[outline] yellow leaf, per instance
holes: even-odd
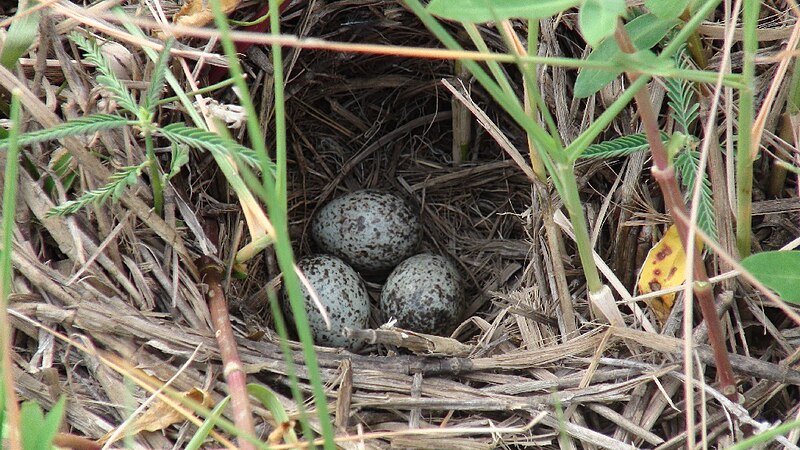
[[[213,20],[213,15],[210,7],[206,1],[200,0],[189,0],[182,6],[180,10],[173,18],[174,22],[180,25],[193,26],[199,27],[205,25]],[[222,0],[220,5],[223,12],[227,14],[235,9],[241,0]]]
[[[147,410],[124,430],[124,432],[119,434],[117,439],[127,436],[135,435],[143,431],[158,431],[166,428],[173,424],[185,421],[185,415],[168,404],[160,400],[156,400],[151,407]],[[213,405],[213,401],[210,395],[206,392],[196,388],[181,394],[185,397],[208,408]],[[112,430],[99,440],[101,444],[109,439],[115,430]]]
[[[686,256],[676,225],[671,225],[662,238],[649,252],[639,274],[639,278],[637,286],[640,294],[645,294],[669,288],[680,286],[686,280]],[[662,323],[667,319],[674,303],[676,293],[669,293],[647,300],[648,305],[654,312],[658,320]],[[700,248],[703,242],[698,239],[696,248]]]

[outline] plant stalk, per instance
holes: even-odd
[[[150,124],[145,124],[144,136],[146,149],[146,155],[148,162],[153,193],[154,205],[155,214],[161,217],[163,210],[164,195],[163,194],[163,186],[161,172],[159,164],[155,154],[152,133],[149,129]]]
[[[557,176],[561,179],[562,187],[560,194],[566,208],[574,229],[575,239],[584,273],[590,293],[598,293],[604,286],[599,275],[597,268],[593,259],[592,250],[591,239],[583,209],[580,199],[577,183],[572,165],[559,164]]]
[[[536,120],[537,114],[536,102],[530,102],[528,94],[528,90],[533,89],[538,89],[539,86],[536,68],[529,65],[525,67],[533,67],[529,72],[532,84],[529,84],[527,79],[523,80],[524,93],[526,102],[525,106],[532,120]],[[535,19],[528,20],[527,53],[537,55],[539,47],[539,21]],[[532,168],[541,181],[545,181],[546,177],[545,168],[535,148],[535,143],[532,136],[528,135],[529,157],[531,161]]]
[[[752,197],[753,175],[753,161],[751,150],[756,143],[752,142],[752,129],[754,114],[754,99],[755,55],[758,46],[757,35],[757,26],[760,4],[760,0],[743,0],[743,45],[744,55],[742,73],[744,86],[740,91],[739,104],[738,137],[736,157],[736,169],[737,213],[736,236],[737,247],[741,258],[747,257],[750,253],[752,242]]]
[[[647,90],[640,90],[635,94],[635,99],[646,135],[650,144],[653,162],[652,173],[662,191],[667,209],[676,224],[684,249],[690,249],[690,229],[689,214],[682,196],[668,152],[661,139],[656,115]],[[699,249],[695,247],[693,255],[694,293],[698,300],[703,318],[706,322],[708,330],[708,338],[712,348],[722,393],[734,402],[738,402],[735,380],[724,339],[720,320],[717,316],[714,304],[713,293]],[[633,54],[636,50],[620,21],[615,32],[615,37],[622,51]],[[640,76],[635,73],[627,73],[628,78],[633,82]]]
[[[221,266],[213,261],[210,257],[204,256],[195,261],[201,275],[201,281],[207,285],[207,298],[213,326],[224,368],[223,372],[231,399],[231,405],[233,413],[233,420],[238,430],[251,436],[255,436],[255,429],[249,402],[249,396],[247,389],[246,373],[238,353],[238,349],[230,321],[227,302],[222,288],[221,281],[224,272]],[[237,436],[237,441],[240,448],[244,450],[255,450],[255,446],[247,440]]]

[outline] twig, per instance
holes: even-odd
[[[244,433],[251,436],[255,436],[254,424],[250,408],[246,383],[246,374],[240,359],[229,316],[226,299],[221,285],[222,267],[207,256],[203,256],[196,261],[200,272],[202,282],[207,285],[207,299],[218,345],[224,368],[223,372],[231,399],[231,404],[233,411],[233,420],[237,428]],[[255,448],[252,444],[241,437],[237,437],[240,448],[244,450],[254,450]]]

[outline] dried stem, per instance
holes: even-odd
[[[207,286],[207,295],[210,313],[224,368],[223,372],[231,399],[234,423],[239,430],[250,436],[255,436],[254,422],[251,414],[247,389],[246,374],[240,359],[229,316],[227,302],[222,288],[221,281],[223,270],[221,266],[208,257],[202,256],[196,263],[200,271],[201,279]],[[254,446],[244,438],[239,435],[238,442],[240,448],[246,450],[255,450]]]
[[[53,440],[53,445],[58,447],[69,448],[75,450],[99,450],[103,447],[96,442],[87,438],[73,434],[65,433],[58,433]]]
[[[662,143],[656,116],[648,92],[640,89],[634,96],[650,146],[653,162],[652,174],[659,185],[664,197],[665,204],[677,227],[684,249],[690,249],[690,225],[689,216],[666,148]],[[693,259],[694,293],[698,300],[703,317],[707,325],[709,342],[713,350],[721,391],[734,402],[738,401],[735,380],[723,336],[721,323],[714,308],[713,290],[709,281],[699,248],[694,248]],[[615,38],[622,51],[635,54],[636,50],[620,21],[615,32]],[[638,74],[629,72],[627,76],[633,83],[638,78]]]

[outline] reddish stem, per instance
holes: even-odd
[[[66,433],[58,433],[53,440],[53,445],[64,448],[69,448],[75,450],[99,450],[103,447],[95,441],[77,435]]]
[[[231,399],[231,404],[233,412],[233,420],[238,430],[251,436],[255,436],[255,430],[248,397],[246,375],[239,356],[237,346],[230,321],[227,302],[222,288],[221,281],[223,272],[222,267],[207,256],[202,256],[196,263],[200,271],[202,282],[207,285],[207,296],[210,313],[224,368],[223,372]],[[237,441],[241,450],[255,450],[253,444],[238,436]]]
[[[680,191],[677,180],[666,149],[661,140],[657,119],[647,90],[640,90],[634,95],[650,146],[653,162],[652,173],[663,194],[666,206],[677,227],[684,249],[689,249],[689,231],[690,227],[689,214]],[[694,292],[699,304],[703,318],[706,322],[708,331],[708,339],[713,351],[721,392],[733,402],[738,402],[735,380],[723,336],[721,323],[716,314],[712,290],[700,252],[700,248],[695,247],[693,256]],[[616,41],[623,52],[631,54],[637,52],[620,21],[615,31]],[[639,77],[638,73],[626,72],[632,83]]]

